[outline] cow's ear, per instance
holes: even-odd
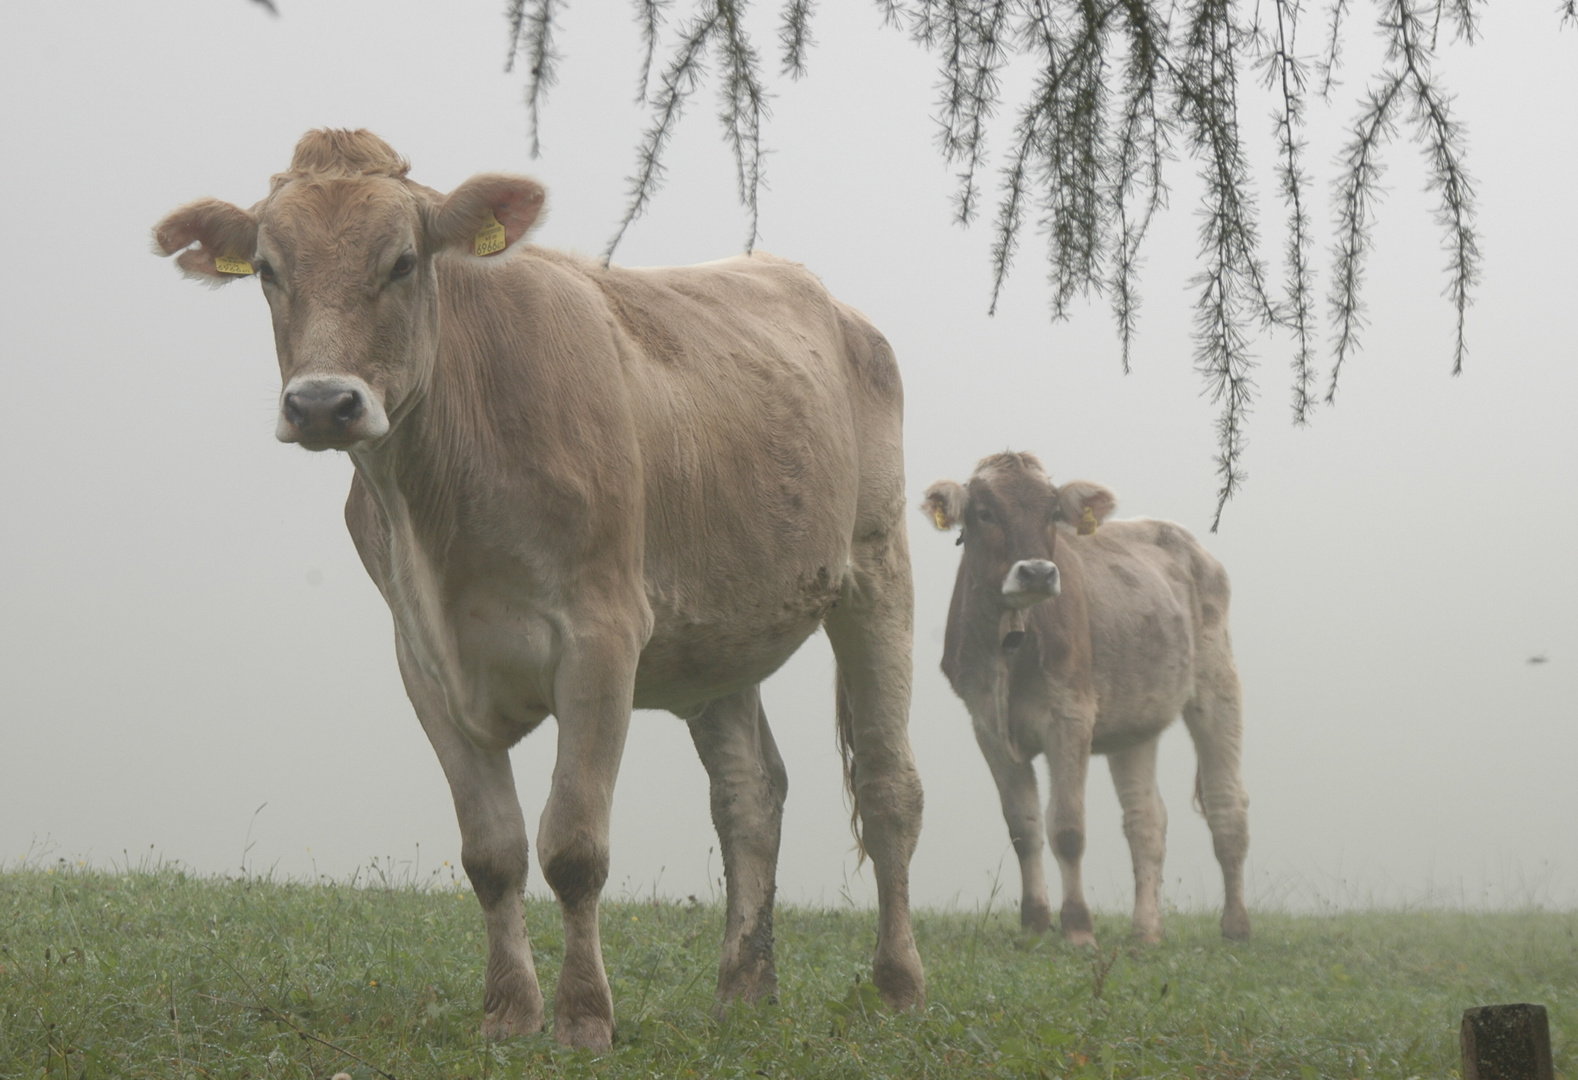
[[[1115,510],[1117,503],[1116,495],[1107,487],[1093,482],[1077,480],[1063,484],[1058,493],[1058,518],[1077,526],[1087,524],[1087,511],[1092,524],[1099,525]]]
[[[153,230],[155,253],[165,256],[176,255],[177,264],[185,276],[216,286],[254,273],[251,264],[257,241],[257,221],[251,212],[217,199],[205,198],[187,204],[167,215]]]
[[[937,529],[947,531],[957,527],[962,519],[967,498],[965,489],[953,480],[939,480],[927,489],[921,508]]]
[[[430,206],[428,213],[428,231],[436,247],[461,249],[480,256],[494,254],[517,242],[540,221],[545,199],[545,190],[532,179],[506,174],[480,174],[469,179],[440,201]]]

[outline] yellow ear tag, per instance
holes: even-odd
[[[948,527],[948,519],[945,510],[940,506],[933,509],[933,520],[937,529],[945,531]]]
[[[477,256],[487,256],[503,250],[506,246],[506,230],[490,212],[489,223],[476,234],[474,241],[474,251]]]
[[[1078,529],[1078,535],[1090,535],[1096,532],[1099,524],[1091,508],[1088,505],[1084,510]]]
[[[217,256],[214,260],[215,269],[224,274],[235,275],[250,275],[254,274],[254,268],[247,260],[230,256]]]

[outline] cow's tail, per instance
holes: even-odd
[[[857,869],[865,862],[866,852],[862,836],[854,743],[853,715],[841,671],[835,673],[836,725],[837,744],[842,762],[844,781],[851,811],[850,826],[855,841],[857,856]]]
[[[1197,768],[1192,801],[1192,805],[1196,812],[1203,816],[1207,815],[1203,800],[1203,780],[1201,767],[1197,762]]]

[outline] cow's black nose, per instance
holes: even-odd
[[[360,390],[338,387],[310,385],[284,394],[283,409],[287,420],[306,437],[332,437],[342,434],[366,412],[366,402]]]
[[[1044,588],[1056,572],[1055,564],[1046,560],[1026,560],[1018,564],[1016,571],[1023,588],[1030,589]]]

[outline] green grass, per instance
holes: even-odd
[[[1172,915],[1165,944],[1147,949],[1128,945],[1126,917],[1097,918],[1104,956],[1020,934],[1015,912],[918,913],[917,932],[928,975],[929,1003],[921,1015],[877,1012],[866,973],[875,934],[872,912],[782,908],[777,921],[781,1003],[711,1015],[722,911],[709,904],[616,902],[604,906],[604,944],[620,1027],[615,1049],[604,1056],[559,1050],[548,1034],[492,1045],[478,1038],[484,941],[476,901],[456,891],[208,878],[166,868],[122,875],[60,866],[0,872],[0,1077],[303,1077],[443,1077],[1041,1077],[1447,1077],[1458,1073],[1457,1028],[1462,1009],[1478,1004],[1533,1000],[1549,1007],[1558,1075],[1578,1076],[1578,913],[1365,912],[1327,916],[1258,913],[1253,943],[1221,943],[1213,915]],[[544,990],[551,995],[563,942],[553,905],[534,901],[528,915]]]

